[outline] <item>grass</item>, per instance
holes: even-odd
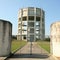
[[[11,51],[12,52],[16,51],[16,49],[20,48],[26,44],[27,42],[26,41],[18,40],[12,40]]]
[[[39,40],[41,41],[37,41],[38,45],[44,49],[48,52],[50,53],[50,42],[48,41],[43,41]]]

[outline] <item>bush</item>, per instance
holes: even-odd
[[[50,41],[50,40],[49,36],[48,38],[45,38],[45,41]]]
[[[17,41],[17,37],[18,36],[14,35],[13,34],[12,39],[16,39]]]
[[[36,41],[39,41],[41,39],[36,38]]]

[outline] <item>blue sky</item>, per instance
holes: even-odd
[[[17,34],[17,27],[18,23],[17,25],[18,21],[18,11],[20,8],[31,7],[35,7],[42,8],[45,12],[45,34],[48,35],[50,34],[50,26],[53,22],[60,21],[60,0],[0,0],[0,19],[4,19],[10,21],[13,25],[13,30],[12,34],[15,35]]]

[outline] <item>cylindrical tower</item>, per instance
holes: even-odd
[[[4,57],[2,56],[8,56],[11,52],[11,45],[12,33],[12,25],[9,21],[5,21],[0,19],[0,56]]]
[[[29,8],[24,8],[19,10],[18,17],[18,30],[17,39],[20,40],[29,40],[27,41],[31,40],[29,41],[34,41],[38,39],[41,40],[39,39],[44,39],[45,37],[45,12],[41,9],[40,8],[28,7]]]
[[[50,43],[51,47],[51,53],[56,56],[59,57],[60,57],[60,22],[56,22],[52,24],[51,25],[50,29],[51,28],[50,36],[51,42],[50,41],[51,45]]]

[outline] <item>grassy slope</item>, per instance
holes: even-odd
[[[11,48],[11,52],[13,52],[17,49],[22,47],[23,46],[27,43],[26,41],[14,40],[12,42]]]
[[[48,41],[39,41],[37,42],[39,46],[43,48],[47,51],[50,52],[50,42]]]

